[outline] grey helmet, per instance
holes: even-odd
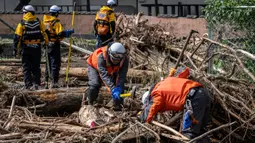
[[[126,50],[125,47],[120,43],[116,42],[114,43],[109,47],[108,52],[109,56],[114,60],[118,61],[122,60],[125,54],[126,54]]]

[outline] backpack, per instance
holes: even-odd
[[[97,13],[96,17],[97,25],[97,34],[101,36],[104,35],[106,35],[110,30],[110,26],[109,19],[108,14],[109,16],[109,11],[107,10],[101,10]]]
[[[54,20],[49,22],[45,22],[44,24],[47,30],[47,32],[46,32],[51,42],[52,41],[56,41],[57,37],[55,29],[53,28],[56,23],[60,21],[57,19]]]

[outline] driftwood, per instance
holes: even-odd
[[[77,133],[86,134],[88,130],[88,128],[85,128],[80,126],[67,124],[61,123],[57,123],[39,122],[21,121],[17,126],[21,128],[33,130],[35,129],[40,130],[47,130],[59,133],[64,133],[68,134]],[[102,134],[112,132],[116,132],[122,129],[123,128],[123,124],[113,124],[115,125],[106,126],[106,127],[93,130],[93,133]]]
[[[175,134],[176,135],[181,137],[182,139],[183,140],[185,141],[190,140],[188,138],[184,136],[180,133],[172,128],[160,123],[155,121],[151,121],[151,123],[155,125],[163,128]]]

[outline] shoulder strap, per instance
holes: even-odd
[[[60,20],[58,19],[54,19],[51,24],[53,26],[58,22],[60,22]]]

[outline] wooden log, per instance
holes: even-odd
[[[0,140],[6,140],[13,139],[22,138],[22,135],[19,133],[8,133],[10,134],[6,134],[0,135]]]
[[[146,78],[146,79],[154,77],[157,73],[152,71],[142,70],[129,69],[127,75],[128,78]],[[70,68],[69,72],[69,76],[72,77],[83,78],[87,78],[88,76],[88,70],[89,69],[80,67],[76,67],[74,68]],[[18,74],[18,71],[21,72],[22,72],[21,68],[13,67],[4,66],[0,66],[0,69],[2,72],[15,73],[19,75],[17,76],[23,76],[23,74]],[[64,77],[65,75],[66,68],[61,68],[60,73],[60,77]],[[43,72],[44,74],[45,69],[43,66],[41,69],[42,74]]]
[[[89,134],[89,129],[80,126],[67,124],[62,123],[58,123],[40,122],[34,122],[26,121],[22,121],[17,124],[18,127],[25,129],[36,130],[34,129],[41,130],[48,130],[53,132],[62,133],[67,133],[72,134],[74,133]],[[103,134],[105,133],[114,132],[118,131],[123,128],[123,124],[115,124],[113,125],[107,126],[103,128],[99,128],[94,130],[91,130],[91,133]]]

